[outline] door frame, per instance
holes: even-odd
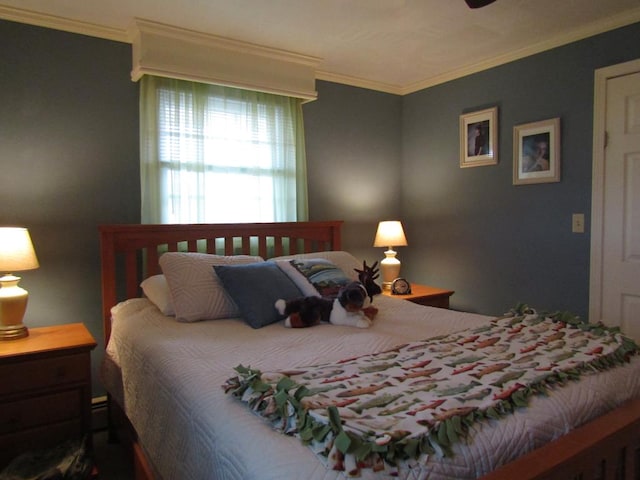
[[[595,70],[594,97],[593,155],[592,178],[591,236],[589,303],[589,321],[594,322],[602,320],[602,308],[603,300],[602,296],[604,225],[604,170],[606,139],[606,90],[608,80],[620,76],[640,72],[640,58],[623,63],[602,68]]]

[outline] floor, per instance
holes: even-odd
[[[100,431],[94,432],[93,439],[95,460],[98,470],[98,480],[133,480],[134,477],[132,464],[121,445],[117,443],[109,443],[106,429]]]

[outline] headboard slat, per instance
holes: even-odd
[[[282,237],[278,236],[274,236],[273,238],[274,244],[274,256],[279,256],[283,255],[283,252]]]
[[[259,236],[261,237],[258,237],[258,255],[264,258],[268,257],[267,256],[267,238],[263,236]]]
[[[228,237],[224,237],[224,254],[228,256],[233,254],[233,239],[234,238],[226,236]]]
[[[206,251],[205,253],[211,254],[215,254],[216,250],[216,239],[214,238],[207,238],[206,241]]]
[[[126,282],[126,294],[128,298],[136,297],[138,290],[137,286],[138,282],[138,267],[136,255],[135,251],[128,250],[130,251],[125,252],[125,274],[127,278],[133,280]]]
[[[148,277],[159,273],[160,269],[158,261],[159,259],[158,250],[158,246],[151,246],[146,249],[146,277]]]
[[[250,244],[250,237],[248,236],[242,236],[242,254],[244,255],[248,255],[251,253]]]

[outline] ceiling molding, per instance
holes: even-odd
[[[403,95],[403,89],[401,86],[388,84],[355,77],[354,77],[318,70],[316,72],[316,79],[328,81],[347,85],[357,87],[398,95]]]
[[[640,22],[640,7],[628,12],[587,25],[580,29],[574,30],[562,35],[557,36],[546,41],[503,55],[494,57],[485,61],[463,68],[444,73],[406,86],[394,85],[323,71],[316,71],[316,78],[337,83],[389,93],[402,96],[473,74],[561,46],[612,30]]]
[[[0,5],[0,18],[2,19],[58,30],[116,41],[120,42],[129,43],[127,31],[103,26],[86,22],[78,21],[62,17],[39,13],[22,9]]]
[[[549,39],[545,41],[477,63],[464,68],[451,71],[401,88],[401,96],[453,80],[495,67],[580,40],[602,33],[639,22],[640,18],[640,7],[630,11],[600,21],[592,23],[583,27]]]
[[[460,69],[454,70],[407,85],[393,85],[321,70],[316,70],[316,78],[322,80],[399,95],[405,95],[517,60],[599,34],[635,23],[640,22],[640,7],[588,25],[525,48],[489,59]],[[122,30],[56,16],[43,14],[27,10],[0,5],[0,18],[28,24],[127,43],[132,43],[130,30],[126,29]],[[297,56],[303,64],[308,60],[311,65],[319,59],[288,52],[279,52],[275,49],[245,43],[221,37],[214,37],[223,42],[227,42],[231,48],[257,48],[264,55],[274,55],[276,59],[280,54]],[[165,27],[179,31],[178,27]],[[213,37],[206,34],[200,35]]]

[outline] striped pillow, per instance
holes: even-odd
[[[176,319],[181,322],[192,322],[209,319],[232,318],[240,318],[240,312],[237,306],[224,288],[213,268],[214,265],[228,265],[264,262],[263,257],[246,255],[226,256],[198,253],[180,252],[168,252],[161,256],[159,262],[168,284],[175,312]]]

